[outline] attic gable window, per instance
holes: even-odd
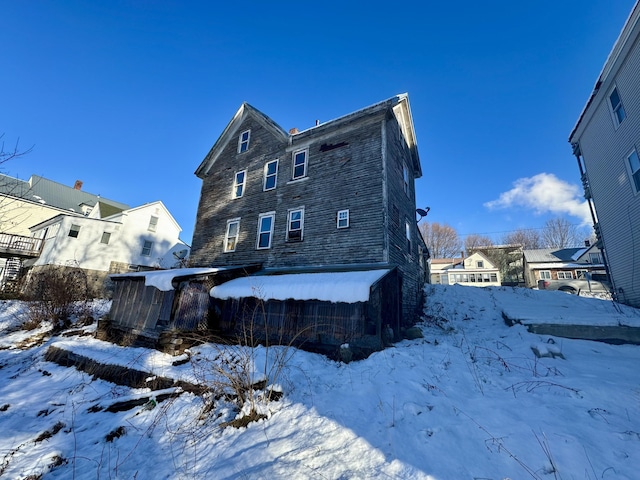
[[[307,176],[308,150],[306,149],[304,150],[300,150],[293,153],[293,170],[292,179],[294,180],[303,178]]]
[[[72,224],[69,231],[68,236],[73,238],[77,238],[79,236],[80,226],[75,224]]]
[[[243,196],[245,184],[246,174],[246,170],[235,173],[234,179],[233,192],[233,198],[239,198]]]
[[[271,190],[276,188],[277,183],[278,159],[265,163],[264,172],[263,191]]]
[[[227,225],[224,243],[224,252],[234,252],[236,248],[239,235],[239,230],[240,218],[235,218],[227,221]]]
[[[304,208],[290,209],[288,214],[287,235],[287,241],[303,241],[304,214]]]
[[[612,113],[613,114],[616,127],[620,125],[622,121],[626,118],[626,114],[618,92],[617,87],[614,87],[609,96],[609,100]]]
[[[148,227],[148,231],[152,232],[156,232],[157,228],[158,221],[158,217],[156,216],[151,216],[150,219]]]
[[[640,193],[640,159],[638,155],[637,150],[633,150],[627,157],[627,162],[629,170],[630,175],[632,179],[632,185],[635,194]]]
[[[238,153],[242,153],[247,151],[249,147],[250,135],[250,130],[246,130],[240,134],[238,141]]]

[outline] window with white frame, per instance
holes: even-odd
[[[287,236],[287,241],[303,241],[304,215],[304,208],[290,209],[288,213]]]
[[[602,258],[600,252],[590,252],[589,255],[589,259],[590,263],[595,264],[602,264]]]
[[[497,274],[496,273],[492,273],[490,274],[491,280],[491,282],[495,282],[494,283],[498,281],[497,276]]]
[[[292,179],[294,180],[304,178],[307,174],[307,170],[308,150],[307,149],[303,150],[300,150],[293,153],[293,160]]]
[[[246,178],[246,169],[235,173],[234,177],[233,194],[233,198],[239,198],[243,196]]]
[[[264,171],[263,190],[265,191],[275,189],[277,184],[278,160],[273,160],[265,164]]]
[[[405,193],[409,196],[410,192],[409,191],[409,172],[406,164],[404,162],[403,165],[403,188]]]
[[[345,210],[341,210],[337,212],[337,228],[345,228],[349,227],[349,210],[347,209]]]
[[[148,240],[144,240],[142,249],[141,254],[143,256],[150,256],[151,254],[152,249],[153,245],[153,242]]]
[[[572,272],[568,271],[558,271],[557,274],[557,278],[560,279],[573,279],[573,275]]]
[[[247,151],[249,147],[250,135],[250,130],[246,130],[240,134],[238,141],[238,153],[242,153]]]
[[[268,213],[260,214],[258,221],[257,249],[268,249],[271,247],[271,243],[273,234],[274,226],[275,212],[270,212]]]
[[[484,268],[484,262],[480,260],[481,261],[476,261],[476,268]]]
[[[106,231],[102,233],[102,234],[100,243],[105,244],[109,244],[111,233]]]
[[[409,254],[413,253],[412,252],[411,237],[411,232],[410,225],[409,221],[405,221],[405,231],[407,242],[407,249]]]
[[[625,119],[626,115],[617,87],[614,87],[609,96],[609,102],[616,126],[616,127]]]
[[[637,150],[634,149],[627,157],[627,164],[632,181],[632,185],[633,189],[636,194],[640,193],[640,160],[638,155]]]
[[[551,278],[551,272],[546,270],[543,270],[539,272],[539,278],[543,280],[550,280]]]
[[[156,216],[151,216],[150,219],[148,227],[148,231],[152,232],[156,232],[157,228],[158,221],[158,217]]]
[[[75,224],[72,224],[69,231],[68,236],[73,238],[77,238],[79,236],[80,226]]]
[[[225,235],[224,246],[224,252],[234,252],[236,248],[239,235],[239,230],[240,218],[235,218],[227,221],[227,226]]]

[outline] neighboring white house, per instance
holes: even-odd
[[[465,258],[447,259],[432,259],[431,268],[431,279],[433,283],[450,284],[448,285],[459,284],[469,286],[501,286],[501,277],[499,268],[492,263],[486,256],[479,252],[477,252]]]
[[[586,198],[590,205],[598,242],[603,247],[604,257],[614,289],[614,298],[623,303],[640,308],[640,40],[640,0],[634,6],[607,60],[592,92],[569,138],[574,153],[577,158]]]
[[[181,229],[162,202],[158,201],[118,212],[102,219],[99,204],[85,217],[73,215],[60,215],[30,227],[34,237],[45,239],[41,255],[32,264],[34,272],[45,266],[78,267],[90,272],[92,281],[99,282],[103,281],[108,273],[119,273],[156,268],[168,268],[183,265],[183,261],[188,254],[189,248],[179,237]]]
[[[524,273],[526,286],[532,288],[537,286],[539,280],[575,279],[582,278],[586,272],[604,274],[605,270],[601,250],[594,244],[588,247],[565,248],[561,249],[555,248],[525,250],[523,254],[524,260]]]

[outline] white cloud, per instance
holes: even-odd
[[[484,203],[484,206],[490,209],[521,207],[532,209],[538,214],[550,213],[557,214],[567,214],[579,218],[584,225],[592,222],[587,202],[583,197],[580,187],[566,182],[549,173],[541,173],[532,177],[519,179],[514,182],[514,187],[510,190],[501,194],[498,199]]]

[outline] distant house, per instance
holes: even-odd
[[[501,286],[501,275],[498,267],[492,263],[490,259],[479,251],[465,258],[461,258],[456,262],[450,268],[446,268],[440,279],[440,283],[449,285],[458,284],[468,286]]]
[[[614,289],[614,299],[632,306],[640,307],[640,218],[640,2],[636,2],[606,62],[591,94],[569,138],[577,159],[586,198],[590,205],[595,230]]]
[[[304,333],[310,336],[308,343],[337,345],[346,341],[372,348],[382,348],[385,331],[399,339],[401,327],[412,324],[421,306],[423,286],[428,277],[428,251],[416,225],[415,179],[422,175],[408,96],[403,94],[303,131],[292,129],[288,133],[260,111],[244,102],[195,172],[203,181],[195,228],[190,263],[193,267],[237,267],[256,264],[263,266],[258,276],[251,281],[258,285],[265,282],[264,275],[286,275],[292,287],[304,279],[307,291],[291,289],[291,297],[285,300],[279,296],[267,301],[267,323],[276,324],[287,317],[287,336],[298,338]],[[229,332],[237,328],[228,321],[242,317],[261,296],[260,289],[236,289],[218,305],[220,329]],[[331,302],[320,295],[323,281],[343,280],[348,273],[350,281],[370,292],[365,300]],[[308,330],[322,325],[333,325],[332,334],[317,331],[312,335]],[[343,272],[337,277],[323,275]],[[306,275],[316,275],[312,283]]]
[[[169,268],[182,265],[180,261],[188,256],[189,247],[178,238],[181,229],[162,202],[158,201],[137,207],[116,211],[99,201],[86,216],[61,214],[32,226],[30,230],[34,238],[42,239],[44,243],[41,253],[38,258],[31,262],[30,276],[36,275],[41,269],[54,267],[61,268],[73,267],[85,270],[96,289],[100,291],[108,274],[154,269]]]
[[[40,255],[43,243],[40,239],[31,238],[30,227],[60,215],[72,216],[82,218],[89,215],[98,204],[102,217],[130,208],[126,204],[108,199],[82,190],[83,182],[78,180],[70,187],[33,174],[27,181],[5,175],[0,175],[0,288],[4,291],[13,289],[25,262],[31,261]]]
[[[586,273],[606,273],[601,250],[595,244],[587,247],[567,248],[559,249],[555,248],[528,250],[523,251],[525,284],[529,288],[537,287],[539,280],[554,280],[583,278]]]
[[[454,268],[462,263],[465,259],[461,258],[433,258],[429,260],[430,266],[429,270],[430,272],[430,284],[439,284],[448,285],[448,270]]]

